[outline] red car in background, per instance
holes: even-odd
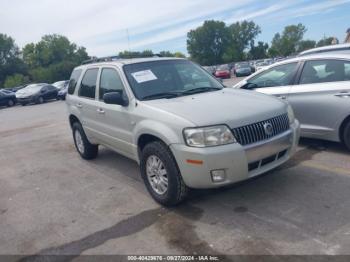
[[[228,65],[223,65],[219,66],[216,70],[214,74],[216,76],[214,77],[221,78],[231,78],[231,74],[230,69]]]

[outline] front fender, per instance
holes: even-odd
[[[141,135],[146,134],[152,135],[157,137],[163,141],[164,143],[168,145],[173,144],[183,143],[182,132],[182,130],[175,130],[164,124],[163,123],[152,120],[143,120],[136,126],[133,132],[134,141],[133,141],[136,146]]]

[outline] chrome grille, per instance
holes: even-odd
[[[290,128],[289,123],[288,114],[284,114],[279,116],[263,121],[248,125],[232,129],[232,131],[238,143],[242,145],[246,145],[251,144],[271,138],[286,131]],[[264,126],[269,123],[272,127],[271,133],[266,132]]]

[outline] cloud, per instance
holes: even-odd
[[[204,20],[211,19],[221,20],[230,23],[237,21],[267,18],[272,23],[277,21],[282,17],[300,17],[328,11],[340,5],[350,2],[350,0],[341,0],[310,2],[300,0],[279,2],[272,0],[261,1],[257,0],[244,0],[240,1],[224,0],[217,1],[209,0],[178,0],[174,1],[156,0],[76,0],[72,1],[62,0],[0,0],[0,32],[5,33],[13,37],[20,46],[24,46],[26,43],[39,41],[44,34],[58,33],[67,36],[70,40],[86,47],[91,55],[103,55],[114,54],[118,51],[128,49],[127,28],[130,36],[130,45],[132,49],[141,49],[145,47],[151,48],[164,42],[164,49],[168,49],[166,44],[176,39],[185,38],[188,31],[201,25]]]

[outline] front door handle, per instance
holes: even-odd
[[[83,104],[79,103],[75,105],[79,108],[82,108],[82,105]]]
[[[100,114],[105,114],[105,112],[102,108],[98,108],[100,109],[97,109],[97,112]]]
[[[284,100],[288,98],[284,95],[278,95],[277,97]]]

